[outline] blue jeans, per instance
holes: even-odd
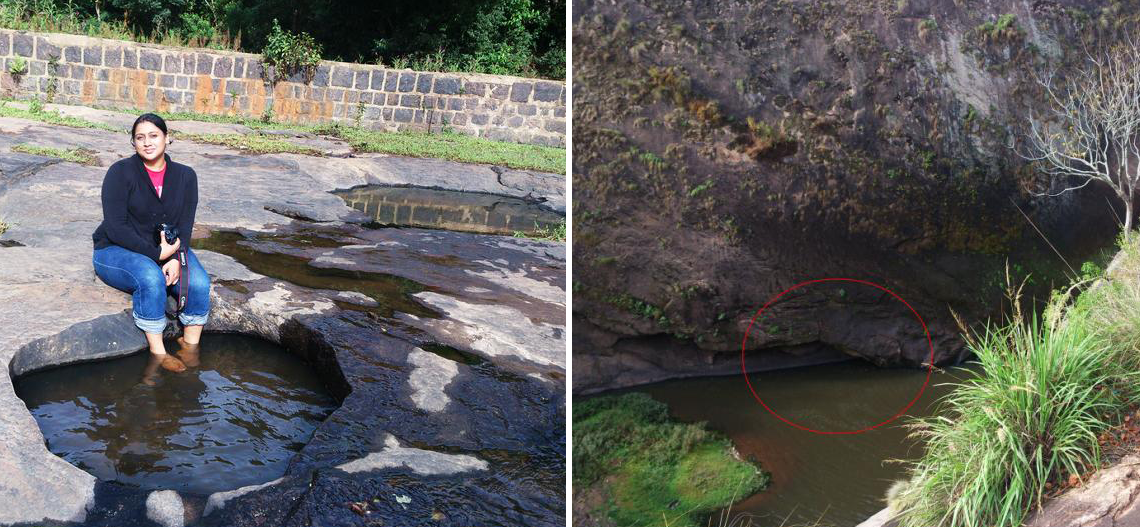
[[[103,282],[115,288],[132,294],[133,304],[133,315],[136,325],[146,333],[162,333],[167,325],[165,311],[167,295],[177,295],[178,284],[168,287],[160,266],[148,257],[119,246],[113,245],[93,252],[93,265],[96,273]],[[178,318],[184,326],[205,324],[210,310],[210,279],[193,252],[188,249],[188,292],[186,304]]]

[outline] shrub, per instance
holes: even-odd
[[[299,72],[304,73],[306,82],[311,81],[316,67],[321,62],[321,46],[308,34],[304,32],[296,34],[283,30],[275,18],[272,29],[263,52],[264,63],[273,66],[276,71],[272,78],[267,79],[273,82]]]

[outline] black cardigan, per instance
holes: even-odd
[[[161,251],[156,239],[156,233],[161,223],[176,225],[179,230],[180,248],[188,249],[198,201],[197,176],[193,169],[185,165],[173,162],[165,153],[166,168],[161,199],[157,195],[139,155],[135,155],[118,161],[108,169],[103,182],[101,195],[103,214],[103,221],[93,234],[94,249],[100,249],[116,245],[147,256],[158,264]]]

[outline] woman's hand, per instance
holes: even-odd
[[[160,246],[160,260],[166,260],[176,253],[180,247],[180,238],[175,238],[173,245],[167,242],[164,232],[160,232],[160,237],[161,241]]]
[[[169,286],[173,285],[178,282],[180,275],[180,263],[178,259],[171,259],[161,266],[163,273],[166,278],[166,285]]]

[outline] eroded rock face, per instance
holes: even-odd
[[[1046,186],[1008,145],[1028,118],[1048,107],[1031,73],[1047,68],[1080,65],[1082,51],[1059,45],[1083,34],[1104,42],[1116,38],[1113,3],[1079,2],[1065,6],[1009,1],[967,6],[948,1],[859,3],[820,0],[775,3],[697,2],[684,8],[665,3],[574,1],[574,328],[575,392],[587,392],[675,376],[719,372],[740,350],[749,320],[770,298],[802,281],[836,277],[870,280],[889,288],[914,306],[932,333],[937,363],[955,360],[963,350],[951,309],[973,322],[998,315],[1007,259],[1017,278],[1033,273],[1037,296],[1062,277],[1064,265],[1042,239],[1042,233],[1074,266],[1113,237],[1115,228],[1106,188],[1091,188],[1052,199],[1037,196]],[[779,333],[749,336],[750,351],[821,345],[880,363],[919,365],[930,356],[924,331],[889,301],[848,288],[844,297],[821,291],[794,302],[780,302],[772,313]],[[1012,14],[1003,29],[995,29],[996,18]]]
[[[0,524],[52,521],[103,526],[156,522],[179,525],[179,508],[187,525],[363,525],[379,519],[386,525],[487,524],[563,525],[565,455],[564,392],[564,244],[490,236],[415,229],[368,230],[353,223],[367,220],[326,191],[381,182],[561,199],[560,176],[530,173],[505,175],[493,168],[378,156],[338,159],[285,155],[244,156],[223,147],[180,142],[170,152],[172,158],[196,168],[201,186],[195,250],[212,279],[212,313],[206,331],[236,331],[266,338],[307,359],[343,402],[292,461],[284,477],[264,484],[208,496],[150,493],[95,478],[48,452],[34,420],[12,390],[11,375],[0,376]],[[129,315],[130,297],[99,282],[91,267],[90,234],[101,219],[99,191],[105,167],[85,167],[36,156],[6,153],[0,167],[0,210],[11,227],[2,237],[25,245],[0,248],[0,359],[12,376],[59,364],[132,353],[146,346]],[[17,119],[0,119],[0,150],[18,141],[47,146],[89,148],[104,162],[130,154],[122,135],[37,124]],[[480,326],[491,316],[505,323]],[[299,216],[322,223],[293,221]]]

